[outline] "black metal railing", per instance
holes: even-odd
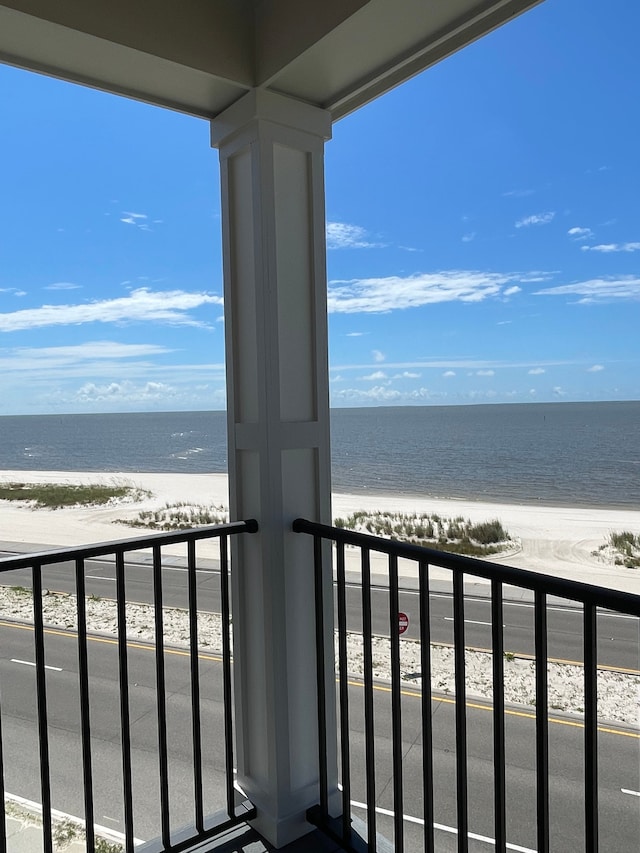
[[[228,537],[258,530],[254,520],[153,535],[80,547],[0,558],[0,582],[15,584],[14,593],[32,599],[32,618],[26,626],[17,614],[2,622],[6,652],[22,648],[28,634],[33,662],[4,655],[12,663],[32,665],[33,684],[19,686],[8,664],[0,674],[0,850],[6,850],[5,803],[7,785],[24,787],[24,795],[41,803],[43,851],[53,853],[55,830],[52,813],[54,807],[84,818],[87,853],[96,853],[96,826],[116,817],[104,816],[105,802],[114,803],[113,789],[119,776],[121,795],[117,794],[124,847],[130,853],[136,844],[137,799],[148,812],[150,799],[156,799],[157,839],[148,847],[176,853],[254,815],[252,804],[234,788],[234,724],[232,702]],[[111,568],[101,573],[112,582],[116,616],[115,637],[97,636],[88,616],[87,580],[102,557]],[[75,594],[75,611],[70,630],[60,630],[60,621],[45,617],[43,606],[52,567],[57,567],[57,582],[67,574]],[[181,582],[187,648],[170,648],[165,642],[165,589],[168,570]],[[154,643],[134,642],[126,621],[133,605],[126,595],[134,566],[139,579],[135,597],[149,592]],[[214,587],[220,613],[221,656],[203,654],[201,594]],[[203,574],[196,546],[204,540],[219,542],[218,564]],[[81,792],[74,807],[65,773],[67,763],[77,768]],[[210,780],[224,766],[224,803],[215,802],[220,785]],[[222,732],[210,728],[220,715],[208,713],[213,703],[222,703]],[[65,666],[49,667],[55,641],[63,645],[54,652],[65,657]],[[111,672],[117,685],[117,699],[110,702],[105,682]],[[168,559],[164,547],[184,544],[184,557]],[[168,654],[178,656],[172,661],[171,688],[167,683]],[[213,668],[205,681],[200,672],[205,663]],[[29,738],[38,772],[29,764]],[[136,756],[146,757],[142,770],[136,767]],[[55,685],[50,670],[62,673]],[[133,659],[133,653],[147,654],[142,660]],[[77,638],[70,656],[68,641]],[[25,691],[26,701],[17,698],[18,691]],[[175,760],[171,748],[182,750]],[[22,761],[30,766],[21,774]]]
[[[349,850],[362,848],[353,828],[354,806],[366,808],[367,850],[390,849],[379,838],[379,813],[385,815],[384,835],[393,835],[393,850],[431,853],[438,849],[436,831],[448,830],[459,853],[476,849],[473,838],[492,843],[499,853],[514,849],[549,853],[552,841],[550,790],[548,671],[549,659],[547,617],[552,595],[554,612],[566,600],[578,604],[583,665],[583,716],[551,721],[564,723],[564,731],[582,730],[579,793],[583,814],[573,820],[581,837],[554,843],[553,848],[591,852],[624,848],[608,836],[599,849],[599,734],[597,678],[598,656],[597,616],[612,612],[640,618],[640,596],[559,578],[297,519],[292,530],[315,537],[317,589],[322,589],[319,577],[329,567],[321,561],[322,541],[335,543],[335,620],[337,624],[339,786],[341,790],[341,816],[332,817],[329,805],[333,791],[321,790],[318,806],[309,811],[309,819]],[[505,645],[504,604],[507,585],[532,594],[532,655],[535,684],[535,710],[510,710],[505,698],[505,661],[514,658]],[[490,644],[492,693],[487,703],[467,702],[465,615],[465,579],[482,579],[488,595]],[[432,690],[432,668],[434,566],[449,577],[449,601],[455,677],[453,696],[445,697]],[[412,611],[418,626],[420,689],[411,688],[401,670],[404,640],[400,639],[398,617],[400,608],[399,561],[405,577],[411,576]],[[513,781],[515,793],[509,801],[509,740],[506,728],[527,717],[534,730],[528,736],[530,769],[525,784]],[[508,818],[515,799],[530,800],[530,848],[507,843],[507,831],[528,830]],[[375,633],[386,635],[389,678],[381,682],[374,677]],[[325,658],[318,648],[319,723],[325,718]],[[347,641],[350,636],[361,642],[361,671],[356,679],[348,658]],[[469,726],[470,708],[480,709],[491,722],[489,738]],[[476,818],[484,819],[494,837],[474,835],[469,826],[471,794]],[[449,730],[433,728],[444,712],[434,713],[446,701],[454,714]],[[419,731],[410,730],[409,700],[420,707]],[[382,595],[387,627],[373,628]],[[436,823],[436,803],[447,812],[452,827]],[[316,599],[316,620],[321,626],[325,618],[322,594]],[[421,815],[404,820],[408,796],[414,809],[419,802]],[[637,728],[626,733],[638,756]],[[330,767],[320,772],[321,784],[330,785]],[[616,833],[616,814],[609,816],[607,832]],[[320,737],[320,766],[326,762],[326,750]],[[380,808],[383,788],[391,807]],[[356,615],[348,615],[347,603],[356,604]],[[453,752],[450,782],[444,779]],[[471,779],[470,760],[481,781]],[[468,739],[474,739],[474,756],[469,756]],[[630,833],[637,840],[637,827]],[[417,749],[418,759],[410,763]]]

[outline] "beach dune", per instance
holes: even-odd
[[[333,494],[333,516],[344,517],[357,510],[384,510],[409,513],[435,513],[448,517],[462,516],[476,522],[498,518],[514,540],[514,547],[508,554],[491,560],[518,567],[638,593],[640,589],[640,570],[614,565],[612,559],[604,560],[592,555],[613,531],[628,530],[640,536],[640,511],[599,508],[516,505],[393,495],[354,494]],[[166,504],[185,503],[228,506],[228,480],[225,474],[118,473],[33,471],[2,471],[0,482],[87,484],[91,483],[131,485],[150,493],[137,502],[110,506],[67,508],[58,510],[34,509],[9,502],[0,502],[0,542],[49,547],[81,545],[134,536],[143,532],[118,521],[137,515],[140,510],[161,508]]]

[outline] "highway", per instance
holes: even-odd
[[[6,790],[40,802],[34,678],[33,631],[29,625],[0,626],[3,743],[5,750]],[[70,632],[47,630],[47,680],[54,807],[74,815],[83,815],[76,639]],[[119,697],[116,644],[110,637],[92,637],[89,642],[92,728],[97,823],[122,831],[122,792],[119,739]],[[604,725],[600,733],[600,782],[602,839],[616,839],[602,848],[620,853],[636,853],[640,827],[640,732],[622,727]],[[131,642],[129,649],[134,788],[135,836],[146,841],[158,834],[159,818],[154,656],[151,646]],[[582,849],[582,728],[576,718],[555,716],[550,725],[552,850],[577,852]],[[506,714],[507,744],[508,840],[522,851],[535,851],[535,814],[534,717],[530,712],[511,707]],[[183,650],[166,650],[172,827],[192,820],[192,804],[189,669]],[[482,702],[467,703],[469,729],[468,750],[471,851],[491,851],[492,826],[492,744],[490,707]],[[449,696],[433,700],[435,804],[438,851],[455,850],[455,738],[454,703]],[[207,809],[214,810],[223,804],[223,761],[218,749],[222,742],[221,669],[216,655],[202,655],[203,732]],[[421,733],[420,692],[405,688],[402,698],[406,850],[421,851],[422,794],[416,780],[421,778]],[[392,838],[392,819],[383,812],[393,808],[391,777],[390,700],[387,685],[378,684],[375,691],[377,796],[379,831]],[[365,800],[362,690],[355,680],[350,688],[350,741],[353,785],[352,798],[356,803]],[[355,805],[354,812],[364,818],[366,813]]]
[[[599,610],[598,619],[599,643],[599,665],[634,673],[640,672],[640,632],[638,619]],[[548,609],[548,640],[550,658],[575,662],[582,662],[582,616],[581,609],[567,605],[549,604]],[[505,651],[513,653],[533,655],[534,651],[533,607],[531,602],[520,600],[504,600]],[[491,649],[490,603],[488,598],[475,594],[465,597],[465,638],[467,647]],[[453,615],[451,594],[445,591],[433,591],[431,595],[431,640],[437,643],[453,643]],[[115,567],[113,561],[96,560],[87,562],[85,571],[87,594],[105,598],[115,598]],[[215,561],[203,561],[197,571],[198,608],[206,611],[219,612],[219,576]],[[163,593],[165,606],[187,607],[186,569],[175,562],[165,564],[163,571]],[[132,602],[152,603],[151,567],[147,564],[128,563],[126,577],[127,599]],[[374,634],[388,636],[390,625],[387,588],[374,577],[372,595],[372,624]],[[47,590],[75,593],[74,566],[70,563],[62,563],[44,569],[43,584]],[[400,593],[400,610],[409,616],[409,627],[404,637],[411,639],[419,638],[418,594],[408,581]],[[356,582],[347,585],[347,619],[350,630],[359,631],[362,626],[361,589]],[[22,570],[0,574],[0,582],[5,585],[30,586],[31,576],[29,571]]]

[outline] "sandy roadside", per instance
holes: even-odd
[[[380,510],[435,513],[450,517],[461,515],[475,522],[499,518],[517,544],[516,550],[500,560],[510,565],[640,593],[640,571],[605,563],[591,555],[612,531],[628,530],[640,535],[640,511],[591,508],[572,508],[516,505],[384,495],[334,494],[333,499],[333,516],[344,516],[357,510]],[[57,510],[36,510],[0,501],[0,541],[58,546],[70,546],[130,537],[139,532],[117,520],[135,516],[141,509],[157,509],[168,503],[185,502],[228,506],[228,483],[226,474],[111,473],[28,471],[2,471],[0,482],[97,483],[123,483],[149,491],[151,495],[134,504]]]

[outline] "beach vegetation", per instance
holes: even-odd
[[[500,521],[496,519],[476,524],[460,516],[448,518],[435,514],[426,514],[373,511],[375,512],[357,511],[346,518],[335,518],[334,526],[375,535],[394,540],[461,554],[480,557],[501,552],[512,545],[512,540]]]
[[[119,519],[117,523],[126,524],[133,527],[162,531],[185,530],[201,526],[223,524],[228,523],[229,518],[228,509],[221,505],[203,505],[184,502],[167,503],[160,509],[140,511],[135,517],[127,519]]]
[[[617,565],[635,569],[640,568],[640,535],[635,535],[630,531],[619,531],[610,533],[605,543],[600,546],[598,550],[594,552],[594,556],[610,556],[613,560],[614,564]]]
[[[136,501],[150,494],[134,486],[117,483],[108,485],[100,484],[86,484],[82,485],[47,483],[33,483],[9,482],[0,484],[0,500],[24,502],[34,509],[46,508],[52,510],[78,506],[108,505],[125,501]]]

